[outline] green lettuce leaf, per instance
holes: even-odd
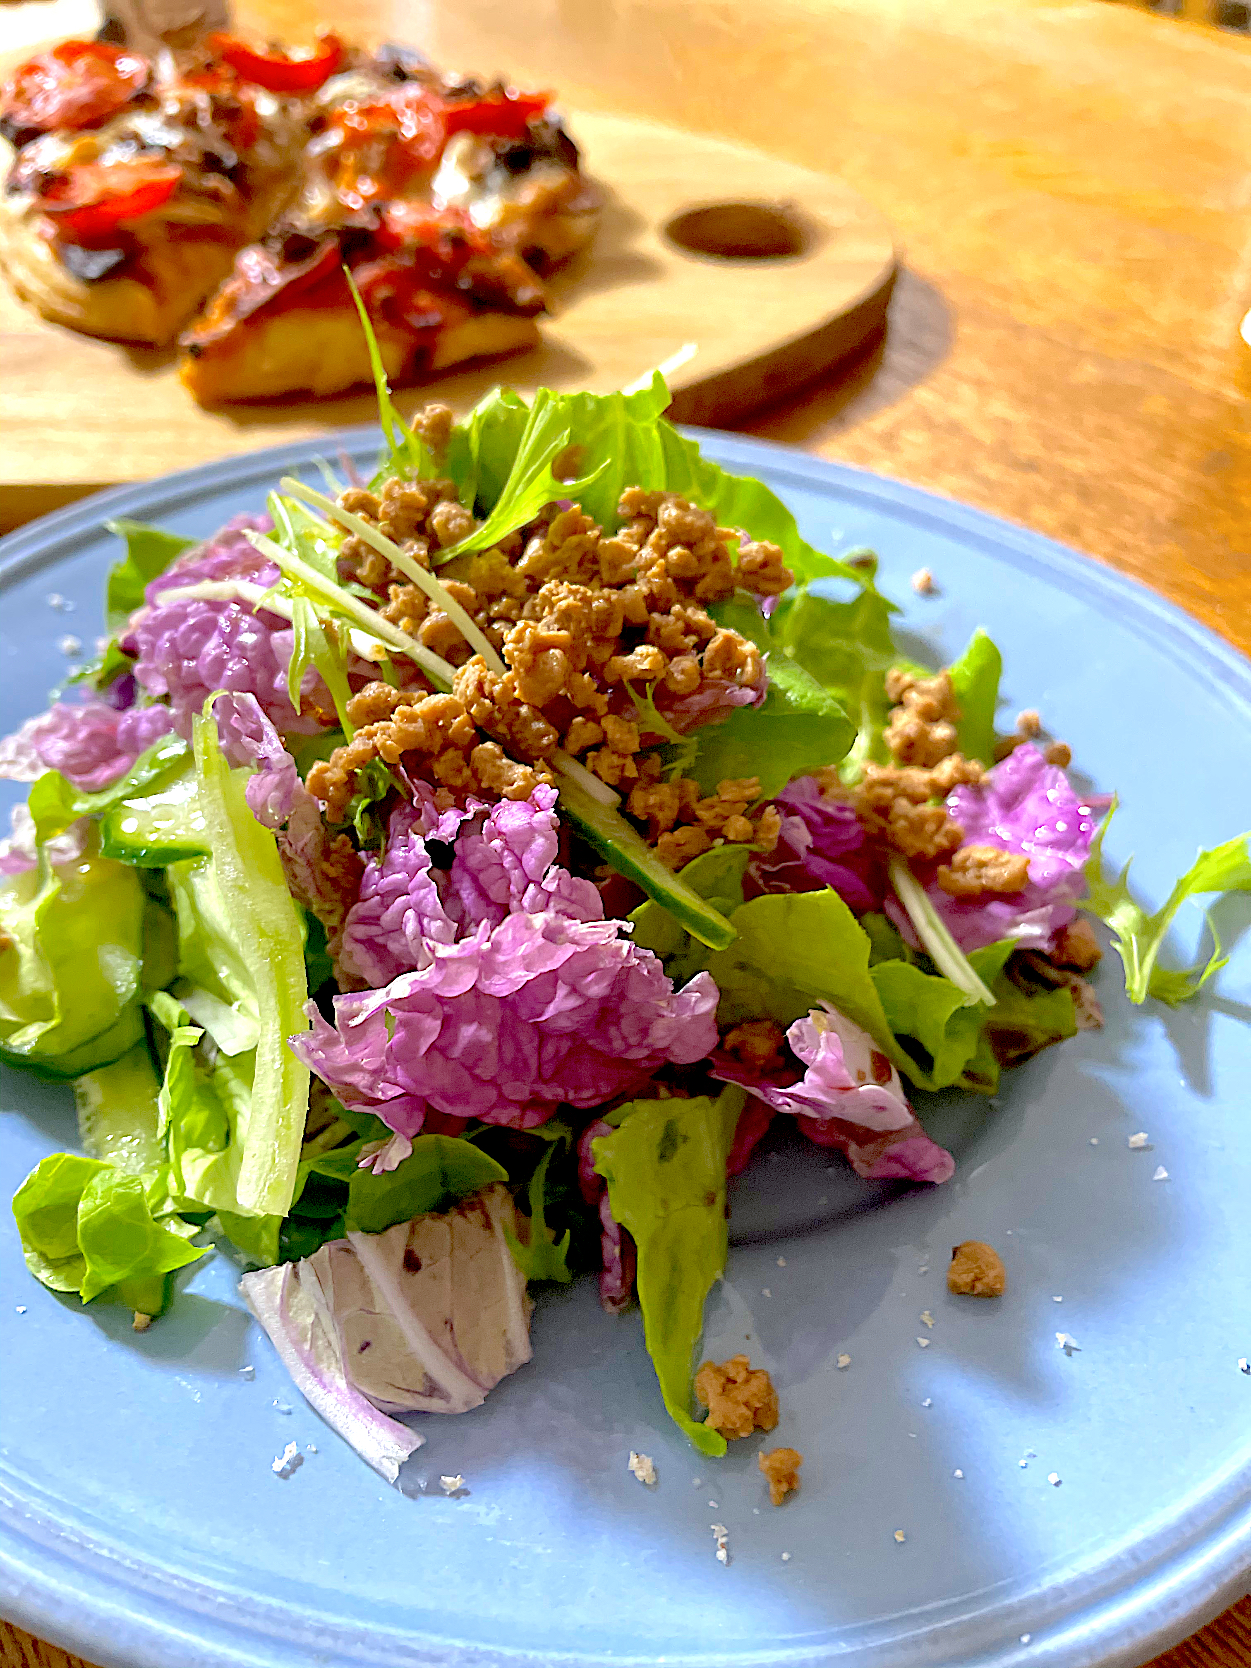
[[[715,1456],[726,1452],[726,1439],[690,1414],[694,1354],[702,1334],[704,1302],[713,1283],[723,1272],[728,1246],[725,1211],[726,1163],[746,1093],[731,1086],[716,1097],[634,1102],[619,1110],[621,1123],[613,1132],[592,1142],[595,1169],[606,1179],[612,1215],[632,1234],[637,1246],[637,1288],[646,1341],[667,1411],[699,1451]]]
[[[901,1067],[910,1063],[896,1044],[869,968],[871,942],[840,895],[829,888],[808,893],[763,895],[747,902],[731,917],[738,936],[732,945],[711,957],[707,967],[722,994],[717,1017],[723,1025],[766,1016],[785,1027],[825,1000],[870,1034],[876,1043]]]
[[[35,839],[40,844],[61,833],[80,817],[100,815],[125,800],[156,789],[188,762],[187,744],[173,732],[161,737],[137,759],[131,770],[109,787],[94,793],[79,790],[59,771],[44,772],[32,785],[28,799],[28,808],[35,826]]]
[[[105,1294],[145,1313],[159,1313],[166,1299],[166,1275],[204,1255],[187,1241],[194,1230],[170,1215],[159,1216],[165,1199],[159,1180],[132,1174],[95,1159],[60,1152],[43,1159],[14,1195],[13,1208],[29,1272],[56,1291],[76,1291],[84,1303]]]
[[[248,771],[231,771],[221,751],[212,716],[196,716],[193,735],[201,809],[212,857],[169,869],[178,910],[184,975],[202,984],[196,973],[207,962],[210,981],[215,973],[229,1001],[245,1001],[259,1028],[247,1117],[237,1122],[241,1159],[237,1180],[237,1196],[241,1213],[286,1215],[293,1195],[307,1109],[309,1073],[288,1047],[287,1038],[308,1028],[304,1008],[308,997],[302,925],[284,874],[274,835],[255,820],[244,796]],[[174,869],[182,871],[182,890]]]
[[[106,529],[124,541],[125,557],[110,569],[106,586],[106,627],[110,636],[116,636],[128,626],[131,614],[143,604],[145,587],[160,574],[184,551],[196,544],[196,540],[123,518],[105,522]]]
[[[354,1165],[348,1178],[348,1201],[345,1216],[348,1230],[375,1233],[432,1211],[441,1210],[497,1181],[507,1181],[507,1172],[497,1162],[468,1140],[439,1134],[423,1134],[413,1139],[413,1152],[393,1170],[376,1175]],[[325,1159],[336,1159],[339,1153],[331,1153]]]
[[[934,1091],[955,1084],[992,1093],[998,1079],[997,1067],[989,1072],[983,1059],[974,1067],[991,1010],[981,1003],[968,1006],[966,992],[948,979],[903,960],[875,961],[869,971],[891,1029],[910,1060],[904,1071],[914,1085]],[[1010,940],[971,953],[969,959],[979,977],[994,991],[996,981],[1014,947]],[[994,1022],[1000,1017],[996,1006]]]
[[[551,1164],[558,1150],[559,1141],[549,1141],[531,1177],[527,1190],[529,1227],[527,1239],[523,1242],[504,1224],[505,1237],[515,1261],[528,1280],[554,1282],[567,1285],[572,1278],[568,1257],[573,1232],[568,1226],[559,1241],[547,1221],[547,1179]],[[566,1125],[562,1138],[568,1143],[571,1135]]]
[[[0,1057],[54,1076],[73,1077],[120,1058],[143,1036],[139,999],[143,969],[145,894],[134,870],[125,864],[97,857],[56,866],[45,863],[0,882],[0,930],[10,943],[0,953]]]
[[[989,768],[994,762],[995,727],[994,722],[1003,659],[997,647],[985,631],[979,627],[960,657],[949,668],[952,686],[961,714],[957,729],[959,750],[966,758],[978,760]]]
[[[1112,928],[1114,946],[1123,964],[1128,999],[1140,1005],[1149,994],[1174,1006],[1194,996],[1228,962],[1212,927],[1215,946],[1210,956],[1181,971],[1157,968],[1156,961],[1169,927],[1181,904],[1190,897],[1233,891],[1251,891],[1251,834],[1240,835],[1211,850],[1200,850],[1192,866],[1178,879],[1162,907],[1150,915],[1136,902],[1128,886],[1128,876],[1132,857],[1116,879],[1105,879],[1102,870],[1102,843],[1116,808],[1115,802],[1097,834],[1086,869],[1089,891],[1080,906]]]
[[[652,951],[665,963],[667,974],[681,986],[709,965],[710,949],[688,933],[667,907],[650,898],[631,913],[635,944]],[[727,844],[713,849],[688,862],[679,873],[683,883],[727,919],[743,904],[743,878],[752,854],[747,846]]]
[[[1076,1033],[1076,1016],[1072,994],[1065,986],[1026,994],[1005,974],[1001,974],[991,985],[997,1002],[990,1014],[977,1055],[966,1070],[967,1079],[998,1074],[990,1044],[995,1033],[1016,1052],[1031,1054],[1053,1043],[1073,1037]],[[980,1082],[974,1081],[971,1086],[981,1087]]]
[[[232,1241],[267,1265],[277,1261],[280,1215],[247,1209],[240,1201],[239,1184],[251,1119],[255,1055],[251,1050],[233,1056],[218,1051],[210,1069],[195,1052],[204,1034],[174,996],[161,991],[148,1004],[155,1019],[168,1033],[164,1079],[158,1094],[159,1128],[168,1159],[170,1193],[179,1209],[216,1211]]]
[[[696,779],[706,794],[713,794],[721,779],[759,776],[762,798],[774,798],[795,776],[840,762],[854,739],[855,728],[841,704],[796,662],[780,654],[770,654],[767,663],[769,689],[760,708],[742,707],[734,709],[729,716],[696,732],[696,752],[687,772]]]
[[[489,516],[485,526],[443,558],[495,542],[554,499],[572,499],[609,533],[621,523],[616,506],[626,486],[679,493],[712,513],[720,524],[746,530],[753,539],[777,542],[797,579],[837,575],[864,583],[858,571],[815,549],[800,536],[794,516],[768,487],[756,479],[732,476],[701,454],[697,443],[682,436],[662,417],[671,397],[659,371],[648,387],[628,393],[562,395],[540,388],[530,406],[510,391],[493,391],[453,432],[447,467],[462,489],[462,500]],[[550,462],[572,441],[579,445],[579,481],[555,481]]]
[[[849,721],[855,738],[827,763],[847,760],[847,771],[856,775],[866,761],[886,758],[881,736],[891,707],[885,692],[885,672],[902,663],[891,634],[890,619],[896,608],[877,591],[867,570],[848,569],[859,588],[850,601],[839,601],[803,583],[781,597],[767,623],[755,608],[744,608],[740,602],[713,608],[718,620],[751,636],[770,655],[769,672],[783,655],[798,665],[840,703]]]

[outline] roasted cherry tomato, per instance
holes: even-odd
[[[210,38],[210,46],[241,78],[278,94],[301,94],[315,91],[338,69],[344,58],[344,46],[337,36],[328,33],[320,36],[315,50],[309,56],[294,56],[282,50],[258,51],[237,38],[229,35],[216,35]]]
[[[448,136],[463,131],[470,131],[480,135],[520,139],[524,137],[529,123],[542,115],[551,102],[552,93],[524,93],[508,91],[489,93],[481,97],[445,103],[444,120]]]
[[[328,124],[339,129],[342,139],[334,155],[335,186],[340,198],[355,208],[403,192],[414,177],[431,172],[446,143],[442,100],[423,89],[405,89],[402,94],[367,104],[348,104],[333,112]]]
[[[139,219],[162,205],[173,195],[182,177],[181,169],[171,164],[138,161],[109,164],[84,164],[73,166],[49,185],[39,200],[40,208],[53,217],[62,236],[69,242],[92,243],[112,235],[121,224]]]
[[[0,90],[0,128],[18,144],[37,134],[58,128],[83,129],[100,126],[142,92],[150,77],[150,64],[142,56],[101,41],[67,41],[23,64]]]

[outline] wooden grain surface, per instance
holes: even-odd
[[[431,0],[429,51],[449,65],[508,68],[516,77],[560,86],[573,106],[652,118],[759,147],[801,165],[838,172],[895,223],[905,251],[886,334],[844,375],[750,423],[750,431],[909,480],[1060,538],[1155,587],[1244,649],[1251,650],[1251,355],[1237,333],[1251,298],[1251,41],[1094,0],[968,0],[942,7],[920,0],[689,0]],[[1245,1600],[1159,1661],[1160,1668],[1247,1668],[1251,1663],[1251,1600]],[[335,21],[347,32],[404,34],[404,0],[335,0]],[[310,12],[302,0],[243,0],[240,18],[290,36]],[[79,1668],[74,1660],[0,1626],[5,1667]],[[0,17],[30,31],[27,5]]]
[[[672,375],[675,416],[688,422],[724,424],[803,388],[881,329],[896,265],[890,226],[860,195],[834,177],[715,138],[682,134],[655,121],[573,110],[569,121],[605,197],[593,248],[556,274],[549,285],[552,316],[542,322],[540,346],[439,379],[437,395],[463,410],[502,379],[527,394],[540,386],[605,392],[623,386],[687,345],[694,351]],[[323,434],[374,419],[373,395],[200,408],[176,377],[177,349],[132,348],[83,336],[42,319],[0,284],[0,531],[98,488],[174,471],[189,463]],[[725,258],[714,251],[735,228],[726,199],[753,206],[795,237],[796,251],[778,256]],[[701,250],[690,250],[667,235],[667,228],[696,208],[705,210]],[[410,410],[431,396],[426,388],[398,395],[400,408]]]

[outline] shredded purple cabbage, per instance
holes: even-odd
[[[313,1030],[291,1044],[347,1107],[376,1114],[400,1134],[415,1135],[429,1111],[525,1128],[544,1122],[563,1103],[586,1109],[637,1089],[664,1062],[694,1063],[715,1046],[716,986],[702,973],[677,993],[656,958],[621,935],[621,922],[603,920],[598,891],[555,865],[557,827],[552,790],[540,787],[529,802],[504,802],[462,820],[450,869],[434,868],[423,829],[437,813],[429,799],[394,814],[385,857],[368,863],[359,899],[348,915],[339,965],[374,988],[336,998],[334,1026],[312,1011]]]
[[[281,615],[234,600],[186,599],[161,602],[164,593],[205,581],[245,580],[267,588],[280,579],[280,570],[246,541],[244,530],[268,531],[272,524],[267,517],[237,516],[212,539],[181,556],[145,588],[145,606],[134,614],[122,647],[137,657],[133,675],[150,694],[169,699],[177,732],[189,740],[192,720],[209,694],[217,690],[252,695],[281,734],[313,734],[325,726],[314,716],[314,707],[327,711],[331,704],[327,690],[311,670],[305,674],[303,712],[297,714],[287,691],[287,677],[294,639],[290,625]]]
[[[1023,743],[991,770],[980,784],[958,786],[947,799],[948,811],[964,831],[964,844],[990,845],[1029,857],[1029,880],[1019,893],[963,899],[950,897],[931,879],[926,892],[958,944],[967,952],[1009,938],[1025,949],[1050,950],[1059,932],[1076,918],[1076,903],[1086,892],[1084,869],[1098,825],[1111,802],[1109,796],[1080,796],[1062,769],[1048,763],[1038,747]],[[910,921],[893,896],[886,902],[886,911],[914,947],[917,943]]]
[[[174,726],[170,708],[160,704],[119,710],[105,701],[92,697],[80,702],[59,701],[0,742],[0,776],[20,781],[33,781],[47,770],[59,770],[79,791],[96,792],[105,789],[131,769],[139,755]]]
[[[804,1071],[780,1071],[764,1076],[746,1069],[739,1061],[719,1051],[713,1060],[714,1077],[741,1084],[773,1110],[795,1115],[804,1134],[818,1144],[843,1151],[858,1174],[867,1179],[901,1178],[936,1183],[944,1182],[954,1171],[954,1159],[926,1135],[908,1104],[897,1070],[864,1030],[827,1005],[794,1022],[787,1031],[787,1042]]]
[[[880,858],[873,852],[865,830],[850,805],[825,797],[814,777],[801,777],[785,789],[774,802],[783,817],[778,842],[773,851],[753,857],[744,880],[747,898],[764,893],[800,892],[834,888],[856,915],[881,908],[884,889]]]

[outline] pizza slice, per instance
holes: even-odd
[[[156,345],[168,342],[231,270],[236,252],[259,236],[290,196],[306,135],[309,95],[343,62],[344,48],[328,35],[305,57],[255,53],[224,36],[191,51],[152,59],[102,41],[67,41],[25,63],[0,91],[0,133],[16,149],[0,208],[0,258],[16,290],[44,316],[89,334]]]
[[[328,82],[318,95],[298,195],[270,234],[238,256],[233,273],[184,337],[183,381],[201,403],[345,392],[372,379],[368,352],[344,269],[349,270],[373,325],[388,376],[397,385],[419,381],[465,361],[517,351],[539,341],[535,319],[546,308],[541,273],[584,246],[594,231],[599,197],[579,170],[578,151],[549,109],[550,95],[443,80],[417,55],[384,47],[371,64]]]

